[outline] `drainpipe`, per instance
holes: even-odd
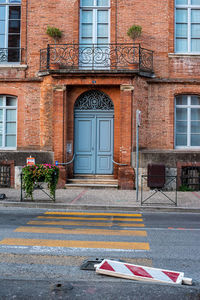
[[[118,21],[118,0],[116,0],[116,9],[115,13],[116,17],[115,15],[116,19],[115,26],[115,41],[117,45],[118,35],[118,31],[117,33],[118,25],[117,27]]]

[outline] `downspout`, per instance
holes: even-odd
[[[27,55],[28,39],[28,4],[29,4],[28,0],[26,0],[26,31],[25,40],[26,38],[25,47],[25,62],[27,65]],[[20,25],[22,29],[22,16],[21,18],[21,23]],[[26,77],[27,70],[27,68],[25,71],[25,79],[27,76]],[[21,13],[22,11],[22,4],[21,6]]]
[[[115,42],[117,45],[118,35],[118,31],[117,33],[118,26],[117,28],[118,20],[118,0],[116,0],[116,5],[115,16],[116,20],[115,25]]]

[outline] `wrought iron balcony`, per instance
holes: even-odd
[[[23,49],[21,48],[11,47],[13,48],[0,48],[0,64],[5,63],[11,63],[22,62],[22,55]]]
[[[96,72],[100,71],[107,72],[144,72],[153,73],[153,51],[141,47],[140,44],[92,44],[69,44],[50,45],[48,44],[47,48],[40,50],[40,72],[61,70],[65,72],[81,72],[88,71]]]

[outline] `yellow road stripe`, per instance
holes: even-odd
[[[96,222],[90,223],[92,222],[88,222],[80,221],[82,222],[76,221],[30,221],[26,224],[35,225],[75,225],[92,226],[97,226],[108,227],[115,226],[132,227],[144,227],[144,224],[132,223],[115,223],[111,222],[103,223],[105,222],[99,223],[101,222]]]
[[[41,227],[25,227],[21,226],[14,231],[17,232],[41,233],[60,234],[76,234],[95,235],[100,235],[127,236],[147,236],[147,232],[142,230],[112,230],[92,229],[65,229],[61,228]]]
[[[67,217],[63,217],[47,216],[49,217],[45,216],[39,216],[36,218],[41,219],[62,219],[79,220],[87,220],[96,221],[100,220],[111,221],[128,221],[141,222],[144,220],[140,218],[110,218],[106,217],[108,218],[103,218],[99,217],[101,218],[79,217],[75,217],[71,216]]]
[[[140,214],[136,214],[122,213],[98,213],[82,212],[52,212],[49,211],[45,212],[45,214],[52,215],[85,215],[102,216],[119,216],[124,217],[122,216],[135,217],[139,217],[143,216]]]
[[[126,242],[113,242],[91,241],[85,241],[63,240],[55,240],[33,239],[22,239],[8,238],[1,241],[0,242],[1,245],[30,246],[37,246],[58,247],[65,247],[86,248],[93,248],[110,249],[114,249],[145,250],[149,250],[150,248],[148,243]]]

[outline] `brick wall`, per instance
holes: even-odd
[[[40,139],[39,141],[40,133],[40,80],[36,81],[6,81],[0,80],[0,94],[7,95],[12,95],[17,97],[17,112],[18,110],[17,119],[17,148],[22,150],[25,149],[40,149]]]
[[[31,150],[54,151],[55,160],[68,161],[72,158],[70,154],[66,155],[66,143],[73,143],[73,107],[76,100],[79,95],[89,89],[94,88],[101,90],[109,95],[114,104],[115,110],[114,135],[114,161],[131,164],[131,152],[135,150],[135,114],[137,109],[142,110],[142,121],[140,129],[140,149],[150,149],[170,150],[174,149],[174,96],[180,93],[193,94],[200,94],[200,79],[198,67],[200,56],[174,55],[174,0],[145,0],[141,1],[125,0],[111,0],[111,43],[133,43],[126,33],[129,27],[134,24],[142,25],[143,31],[142,36],[137,40],[144,47],[154,51],[154,63],[155,79],[150,79],[146,77],[137,75],[89,74],[67,74],[38,77],[40,59],[39,54],[40,49],[46,48],[47,44],[54,41],[45,33],[48,25],[57,27],[62,31],[63,35],[59,43],[79,43],[79,0],[47,0],[38,2],[37,0],[22,0],[22,10],[21,47],[25,49],[22,56],[22,63],[21,67],[0,66],[0,94],[10,94],[18,97],[18,112],[17,145],[18,150]],[[134,90],[122,91],[121,86],[132,86]],[[118,177],[118,167],[114,165],[114,174]],[[68,169],[68,174],[74,174],[71,165]],[[95,86],[91,83],[95,81]]]
[[[196,63],[195,57],[183,58],[184,63],[179,62],[183,59],[173,59],[168,57],[168,53],[174,53],[174,0],[163,1],[157,0],[145,0],[141,1],[123,0],[111,0],[111,43],[132,42],[126,33],[129,27],[134,24],[142,25],[143,31],[142,36],[135,42],[141,42],[143,46],[154,51],[154,68],[157,76],[160,77],[176,76],[176,71],[181,76],[192,76],[191,70]],[[78,43],[79,39],[79,0],[58,0],[53,2],[49,0],[42,1],[38,7],[38,0],[26,1],[28,0],[22,0],[22,47],[27,48],[27,61],[29,68],[27,71],[27,76],[35,76],[39,68],[39,50],[46,47],[47,43],[53,43],[53,41],[46,33],[46,29],[48,25],[57,27],[62,31],[63,35],[59,43]]]

